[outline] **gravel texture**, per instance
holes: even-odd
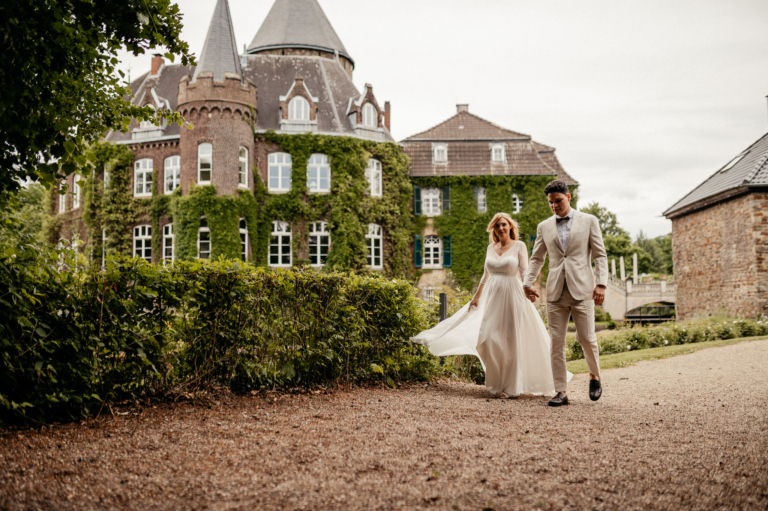
[[[210,408],[182,404],[132,411],[124,407],[113,410],[119,415],[37,431],[4,431],[0,437],[0,509],[419,509],[768,509],[768,341],[753,341],[604,372],[604,397],[595,404],[587,399],[587,375],[577,375],[571,383],[571,406],[558,409],[546,407],[546,398],[491,399],[482,386],[452,382],[406,386],[396,390],[380,388],[318,395],[223,397]]]

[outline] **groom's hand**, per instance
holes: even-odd
[[[527,298],[533,303],[535,303],[535,301],[539,296],[539,295],[534,289],[529,287],[524,287],[524,292]]]
[[[605,287],[600,285],[595,287],[593,294],[593,298],[595,305],[600,305],[604,302],[605,296]]]

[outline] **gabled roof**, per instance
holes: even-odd
[[[246,51],[251,54],[270,49],[289,48],[302,48],[322,50],[332,53],[337,52],[354,63],[320,6],[317,0],[276,0],[254,38]]]
[[[195,82],[199,74],[205,72],[213,72],[214,81],[223,82],[225,72],[233,73],[242,77],[239,54],[238,55],[228,0],[218,0],[213,14],[204,46],[199,59],[198,65],[195,69],[191,82]]]
[[[407,138],[402,142],[413,141],[422,141],[433,140],[437,141],[454,140],[530,140],[530,136],[512,131],[501,127],[466,111],[462,111],[447,120],[430,129]]]
[[[763,187],[768,186],[768,133],[740,153],[701,184],[663,213],[668,218],[688,210],[696,209],[699,204],[704,205],[708,203],[707,199],[714,199],[721,194],[730,195],[725,192],[737,192],[739,188],[747,190],[752,187]]]

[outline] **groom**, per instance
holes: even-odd
[[[546,285],[547,295],[547,316],[551,339],[551,362],[557,395],[549,401],[549,406],[561,406],[569,404],[567,393],[566,336],[569,319],[572,315],[576,328],[577,340],[581,344],[590,373],[589,399],[596,401],[600,398],[602,391],[600,380],[599,353],[594,324],[594,307],[603,303],[607,281],[607,257],[598,220],[594,216],[573,210],[570,206],[571,195],[565,182],[556,180],[549,183],[544,190],[551,209],[555,215],[539,224],[527,275],[523,285],[526,296],[533,302],[539,295],[532,287],[543,265],[547,253],[550,259],[549,272]],[[595,262],[594,275],[591,266],[591,257]]]

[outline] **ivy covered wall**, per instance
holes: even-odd
[[[488,239],[487,226],[496,212],[508,212],[519,223],[521,240],[525,242],[530,250],[533,246],[528,236],[536,234],[537,224],[552,215],[543,189],[555,176],[485,176],[420,177],[411,179],[414,185],[424,188],[434,187],[441,188],[450,186],[450,210],[434,218],[434,229],[440,237],[450,236],[452,260],[451,270],[455,279],[462,288],[472,290],[482,276]],[[473,190],[477,187],[486,187],[487,213],[478,212]],[[513,193],[523,200],[523,207],[519,213],[513,214]],[[421,234],[426,223],[426,216],[417,217],[415,234]],[[576,187],[571,186],[572,206],[576,207]],[[543,272],[546,277],[546,266]]]

